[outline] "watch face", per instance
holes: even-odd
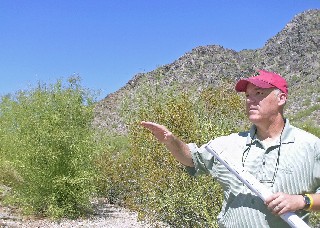
[[[304,195],[304,200],[306,205],[305,208],[308,208],[310,206],[311,202],[310,198],[308,196]]]
[[[311,202],[310,201],[309,197],[306,197],[305,200],[306,204],[309,205],[310,205]]]

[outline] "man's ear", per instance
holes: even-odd
[[[285,104],[287,99],[287,95],[285,93],[281,93],[278,95],[279,105],[284,105]]]

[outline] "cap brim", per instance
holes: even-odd
[[[238,81],[235,87],[236,91],[239,92],[245,92],[247,87],[248,83],[251,83],[260,88],[269,88],[276,87],[268,83],[258,79],[252,78],[245,78],[247,79],[242,79]]]

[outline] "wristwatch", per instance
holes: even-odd
[[[306,210],[310,209],[311,204],[311,200],[308,194],[304,194],[302,195],[304,199],[305,205],[303,209]]]

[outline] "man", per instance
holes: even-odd
[[[224,199],[221,212],[218,217],[219,227],[290,227],[278,216],[291,210],[307,222],[310,210],[320,210],[320,171],[320,139],[313,135],[290,125],[289,120],[284,118],[283,111],[288,95],[288,88],[286,80],[276,73],[260,70],[257,75],[238,81],[235,88],[237,92],[245,92],[246,98],[246,113],[253,125],[249,131],[237,133],[226,136],[219,137],[209,142],[211,147],[217,152],[226,154],[232,157],[232,162],[243,167],[256,177],[259,181],[269,187],[275,193],[264,202],[255,195],[209,153],[203,146],[199,148],[194,144],[187,144],[174,135],[164,126],[150,122],[144,122],[140,123],[152,132],[156,138],[168,148],[176,159],[187,167],[193,175],[210,174],[222,185]]]

